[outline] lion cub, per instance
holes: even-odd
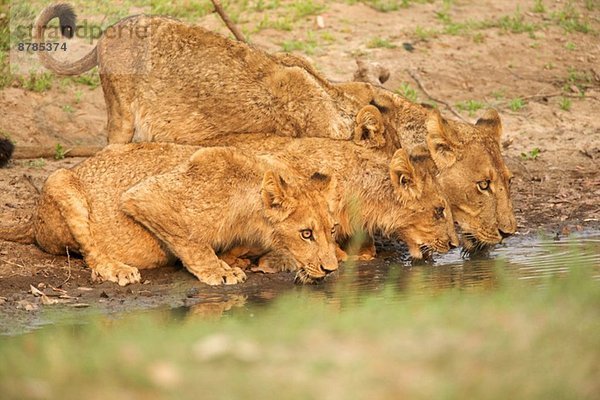
[[[339,201],[334,217],[339,223],[337,240],[343,242],[360,231],[373,235],[377,233],[403,241],[407,244],[412,257],[418,259],[428,256],[434,251],[445,252],[458,245],[450,206],[440,187],[431,172],[431,159],[426,154],[416,154],[412,157],[401,148],[390,157],[380,151],[345,141],[335,141],[324,138],[299,138],[293,139],[276,136],[266,137],[259,134],[236,134],[218,140],[240,149],[245,153],[264,154],[265,159],[296,166],[296,171],[304,178],[316,171],[328,171],[337,181]],[[363,257],[367,259],[374,257],[374,247],[371,252]]]
[[[201,281],[210,285],[242,283],[246,277],[243,271],[220,260],[216,255],[238,245],[260,250],[263,254],[274,250],[294,261],[303,282],[321,279],[337,268],[334,220],[329,210],[335,198],[335,181],[323,174],[314,174],[306,179],[297,179],[293,168],[282,162],[266,162],[259,157],[248,156],[233,148],[197,148],[171,144],[146,143],[110,146],[97,155],[68,170],[58,170],[46,180],[33,222],[33,236],[40,247],[50,253],[63,254],[66,249],[82,253],[94,279],[112,281],[122,285],[141,281],[138,269],[152,268],[168,264],[178,257],[185,267]]]

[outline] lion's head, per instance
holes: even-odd
[[[437,110],[415,104],[382,88],[374,88],[374,98],[370,101],[382,115],[385,141],[390,142],[396,137],[403,147],[414,148],[425,141],[432,158],[436,177],[451,205],[454,218],[462,230],[463,245],[466,252],[471,253],[499,243],[503,238],[516,232],[516,223],[510,197],[509,184],[512,176],[505,164],[501,154],[500,145],[502,127],[499,115],[496,111],[490,110],[474,124],[444,120]],[[382,150],[390,151],[389,146],[382,146]]]
[[[297,275],[296,280],[302,283],[309,283],[321,280],[329,274],[338,269],[335,237],[336,223],[332,213],[338,200],[335,179],[320,173],[313,174],[309,179],[294,185],[285,181],[277,172],[267,171],[262,182],[261,194],[266,218],[274,225],[274,240],[273,247],[277,248],[279,253],[285,252],[291,256],[285,262],[294,264]]]
[[[454,216],[462,231],[464,249],[469,253],[500,243],[503,238],[516,233],[516,222],[510,197],[510,182],[513,176],[505,164],[500,151],[500,140],[502,129],[499,114],[494,110],[489,110],[474,125],[444,120],[437,111],[433,111],[427,121],[427,145],[439,172],[437,178],[451,204]]]
[[[448,201],[442,189],[431,173],[431,165],[432,161],[427,152],[416,153],[409,156],[405,150],[399,149],[394,154],[390,163],[390,176],[401,206],[398,210],[388,210],[396,213],[396,234],[406,243],[413,258],[418,259],[430,257],[433,251],[445,253],[451,248],[458,246],[458,239],[454,227],[453,215]]]

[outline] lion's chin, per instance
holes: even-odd
[[[490,251],[497,243],[491,243],[480,240],[473,234],[469,232],[463,232],[461,236],[462,247],[461,251],[461,255],[463,258],[484,257],[488,256]]]
[[[294,280],[295,284],[316,284],[320,283],[324,281],[326,277],[326,275],[317,277],[313,276],[310,275],[304,268],[300,268],[296,273]]]

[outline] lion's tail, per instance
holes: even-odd
[[[72,6],[66,3],[56,3],[45,8],[40,14],[36,20],[32,31],[33,40],[39,43],[44,42],[44,35],[47,23],[58,16],[62,35],[63,36],[69,38],[73,37],[76,29],[76,16]],[[97,65],[97,51],[95,46],[92,50],[79,60],[72,62],[65,62],[59,61],[52,57],[50,51],[39,51],[38,55],[42,64],[50,70],[58,74],[65,75],[77,75],[89,70]]]
[[[23,223],[14,224],[10,225],[0,225],[0,240],[1,240],[26,244],[30,244],[34,243],[34,228],[33,217],[31,217]]]
[[[8,164],[8,162],[10,159],[12,155],[14,150],[14,146],[10,140],[6,139],[0,138],[0,168],[1,168]]]

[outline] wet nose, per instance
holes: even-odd
[[[500,235],[503,239],[506,238],[507,238],[513,234],[514,233],[509,233],[502,231],[504,230],[499,229],[499,231],[498,231]]]
[[[320,270],[325,274],[327,275],[337,270],[337,267],[335,266],[326,266],[321,264],[320,266]]]

